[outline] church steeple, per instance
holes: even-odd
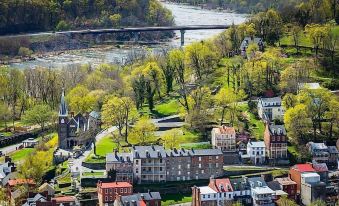
[[[62,92],[59,111],[59,116],[68,116],[68,111],[65,99],[65,93],[63,88]]]

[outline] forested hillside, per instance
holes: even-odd
[[[50,30],[65,30],[73,28],[86,28],[109,27],[155,25],[170,25],[174,22],[170,11],[166,9],[156,0],[131,0],[127,1],[123,0],[39,0],[0,0],[0,34],[26,32]]]

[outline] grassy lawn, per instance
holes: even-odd
[[[173,99],[170,100],[164,103],[159,104],[155,106],[155,110],[159,115],[164,116],[168,116],[178,114],[181,106],[179,102],[177,100]]]
[[[191,202],[192,200],[192,196],[189,194],[168,194],[164,195],[161,195],[162,199],[161,204],[163,206],[167,206],[180,203],[184,203]]]
[[[201,142],[202,143],[197,142],[199,143],[188,143],[180,144],[181,149],[182,148],[189,149],[211,149],[212,147],[213,146],[209,143]]]
[[[71,173],[69,172],[68,174],[63,177],[59,179],[58,178],[58,183],[70,183],[71,181]]]
[[[16,151],[10,154],[10,156],[14,162],[18,162],[22,160],[27,156],[36,150],[33,148],[23,148],[23,149]]]
[[[96,152],[98,156],[106,156],[107,153],[109,153],[113,152],[113,149],[117,147],[116,143],[114,143],[112,138],[109,134],[108,136],[102,138],[96,145]]]
[[[254,114],[249,111],[249,108],[247,104],[244,104],[240,106],[240,110],[246,114],[248,122],[249,130],[250,131],[252,136],[256,138],[258,140],[263,140],[264,133],[265,129],[265,126],[262,120],[258,119]]]
[[[84,176],[88,176],[86,177],[91,176],[96,177],[100,177],[104,175],[104,172],[85,172],[81,174]]]

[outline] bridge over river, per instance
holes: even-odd
[[[117,28],[95,29],[73,30],[68,31],[50,32],[29,33],[25,34],[11,35],[6,35],[0,36],[0,38],[4,38],[27,37],[33,36],[52,35],[64,35],[72,37],[75,35],[89,35],[87,34],[94,35],[106,34],[117,33],[129,33],[134,35],[135,41],[138,41],[141,32],[150,32],[173,31],[180,31],[181,35],[181,46],[185,45],[184,44],[184,35],[186,31],[191,30],[213,30],[228,29],[231,25],[189,25],[185,26],[184,24],[180,26],[172,26],[150,27],[137,27]]]

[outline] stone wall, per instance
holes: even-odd
[[[105,170],[106,168],[106,163],[94,163],[82,162],[82,166],[93,170]]]

